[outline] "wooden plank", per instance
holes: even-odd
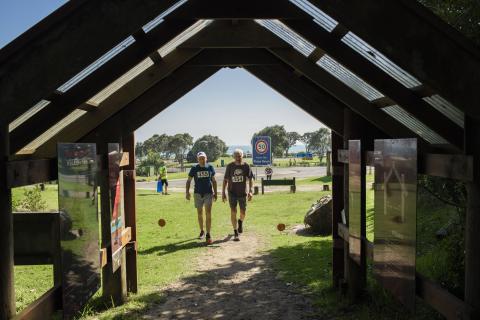
[[[60,121],[71,112],[79,107],[81,108],[85,107],[85,102],[100,91],[129,70],[134,67],[151,53],[172,39],[178,34],[193,24],[193,20],[175,21],[162,23],[159,27],[152,30],[140,41],[129,46],[117,55],[96,70],[65,93],[58,97],[43,109],[15,129],[11,133],[11,144],[10,151],[12,154],[19,150],[36,138],[42,133],[55,124]],[[98,105],[97,108],[88,108],[92,112],[98,111]]]
[[[230,0],[209,0],[207,4],[204,0],[190,0],[166,19],[183,19],[187,18],[200,19],[253,19],[307,19],[311,17],[308,14],[295,10],[292,4],[286,0],[264,0],[260,1],[250,0],[234,1]]]
[[[416,2],[399,0],[357,0],[353,1],[321,0],[311,0],[310,2],[341,23],[422,82],[430,87],[467,113],[475,117],[480,117],[480,112],[477,107],[480,103],[480,94],[476,87],[477,80],[480,73],[480,56],[476,47],[461,34]],[[450,68],[443,68],[447,61]]]
[[[463,146],[463,129],[450,119],[409,90],[399,82],[376,66],[354,51],[345,43],[337,39],[330,33],[312,21],[306,20],[294,20],[290,21],[283,21],[286,25],[312,43],[326,52],[337,61],[358,76],[385,95],[392,99],[395,104],[399,105],[419,120],[452,144],[461,150]]]
[[[137,2],[127,1],[107,0],[103,1],[73,1],[67,2],[61,12],[50,16],[27,32],[28,41],[21,39],[14,41],[4,49],[0,50],[0,74],[9,76],[0,77],[2,120],[8,123],[54,91],[64,83],[148,22],[175,3],[175,0],[165,0],[160,3],[156,0],[142,0],[141,5]]]
[[[50,319],[56,312],[62,308],[62,288],[60,284],[55,286],[49,290],[39,298],[32,303],[28,306],[16,316],[11,319],[13,320],[39,320]]]
[[[344,207],[343,203],[344,199],[343,187],[344,183],[343,172],[343,165],[338,160],[338,153],[343,145],[343,138],[334,132],[332,132],[331,140],[332,146],[332,164],[333,168],[332,181],[332,202],[333,200],[332,209],[332,237],[333,241],[332,250],[332,282],[335,287],[339,287],[341,280],[344,279],[344,242],[340,239],[338,224],[342,221],[341,216],[341,212]]]
[[[277,66],[262,67],[258,66],[246,66],[245,69],[283,96],[291,101],[315,118],[323,123],[338,134],[343,135],[343,104],[305,78],[298,78],[285,64]]]
[[[88,133],[141,95],[174,71],[197,54],[200,51],[196,49],[186,49],[180,50],[178,49],[166,56],[161,64],[155,64],[145,70],[127,84],[119,89],[101,103],[97,111],[86,113],[73,123],[62,130],[54,136],[35,152],[34,157],[50,157],[54,156],[57,141],[72,142],[76,141]]]
[[[57,166],[57,161],[54,159],[41,159],[37,160],[21,160],[8,162],[7,167],[7,184],[9,188],[13,188],[56,180],[58,175]]]
[[[255,22],[249,21],[239,21],[235,24],[230,21],[215,21],[200,31],[193,37],[183,43],[179,48],[264,48],[275,47],[273,48],[289,47],[289,45],[281,39],[271,34],[270,32]]]
[[[129,166],[123,170],[124,178],[124,201],[125,221],[125,225],[131,229],[131,240],[125,248],[126,252],[126,270],[127,292],[138,293],[137,251],[136,242],[137,239],[136,234],[136,191],[135,184],[136,186],[135,157],[135,136],[134,132],[129,133],[129,134],[122,136],[122,148],[124,152],[128,151],[130,157]]]
[[[107,248],[102,248],[99,252],[100,264],[101,268],[105,267],[107,264],[108,263]]]
[[[9,319],[14,315],[16,310],[15,305],[14,274],[14,254],[13,231],[12,198],[12,193],[6,182],[7,167],[9,151],[9,139],[8,126],[0,124],[0,319]]]
[[[235,67],[267,65],[279,65],[280,61],[273,59],[270,53],[263,49],[259,48],[214,48],[210,49],[205,49],[201,52],[205,54],[200,54],[192,59],[190,65],[195,66],[208,66],[231,67]]]
[[[464,181],[473,181],[473,166],[473,156],[462,155],[460,154],[455,155],[435,154],[419,154],[419,172],[429,175]]]

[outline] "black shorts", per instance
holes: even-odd
[[[162,186],[167,186],[168,188],[168,180],[166,179],[161,179]]]
[[[229,202],[230,208],[235,209],[238,203],[239,206],[241,210],[246,210],[247,203],[246,198],[247,198],[245,194],[245,196],[238,196],[234,194],[229,192],[228,195]]]

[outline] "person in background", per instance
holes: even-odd
[[[251,201],[252,199],[253,174],[249,164],[243,161],[243,151],[237,148],[234,152],[234,161],[228,164],[225,172],[222,193],[222,199],[225,203],[227,199],[226,188],[228,191],[228,199],[231,210],[231,221],[234,231],[234,241],[239,241],[239,233],[243,233],[243,225],[246,215],[246,200]],[[237,222],[237,203],[240,209],[240,218]],[[247,179],[249,185],[247,190]]]
[[[192,167],[189,172],[186,187],[186,199],[190,200],[191,197],[190,192],[190,186],[192,178],[195,182],[194,189],[194,203],[197,210],[199,227],[200,227],[200,232],[199,239],[201,239],[205,236],[207,245],[212,244],[211,233],[211,213],[213,201],[217,201],[217,183],[215,177],[215,171],[213,166],[207,163],[207,155],[203,152],[199,152],[197,155],[198,164]],[[205,216],[206,236],[204,231],[203,214],[203,209],[205,206]]]
[[[160,172],[159,179],[157,180],[161,181],[162,187],[163,187],[162,192],[163,195],[169,195],[168,190],[168,182],[167,173],[167,169],[165,164],[163,164],[160,168]]]
[[[270,167],[266,167],[265,170],[266,178],[267,180],[271,180],[272,178],[273,173],[273,169]]]

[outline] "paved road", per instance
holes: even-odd
[[[274,172],[272,178],[275,179],[290,178],[294,177],[298,179],[303,178],[316,177],[320,177],[326,174],[326,167],[288,167],[286,168],[273,168]],[[186,183],[186,179],[176,179],[174,180],[169,180],[169,188],[173,190],[184,189]],[[156,182],[138,182],[136,185],[137,189],[156,190]],[[215,168],[216,172],[216,176],[218,183],[218,187],[220,191],[222,186],[225,167],[218,167],[220,168]],[[258,181],[261,177],[265,177],[264,168],[258,167],[260,168],[253,168],[253,172],[256,176]]]

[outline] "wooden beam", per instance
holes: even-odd
[[[158,83],[136,99],[123,108],[112,117],[99,124],[83,123],[90,129],[90,133],[80,138],[84,141],[89,141],[97,139],[103,139],[111,134],[116,134],[124,136],[136,130],[148,121],[205,80],[220,69],[217,67],[192,67],[187,63],[179,68],[168,77]]]
[[[441,177],[463,181],[473,181],[474,174],[473,167],[474,160],[473,156],[468,156],[459,154],[455,155],[435,154],[419,154],[419,172],[428,175]]]
[[[86,101],[136,65],[157,49],[172,39],[178,34],[193,24],[192,20],[178,21],[164,22],[158,27],[152,30],[143,38],[136,43],[132,44],[125,49],[66,92],[58,97],[43,109],[15,129],[11,133],[11,154],[18,151],[77,108],[84,109]],[[95,111],[98,109],[87,107],[89,111]]]
[[[196,34],[196,35],[179,46],[181,48],[266,48],[275,47],[273,48],[289,47],[289,45],[281,39],[270,34],[267,29],[256,23],[251,21],[239,21],[235,24],[230,21],[215,21]]]
[[[175,3],[175,0],[165,0],[160,3],[156,0],[128,1],[104,0],[106,1],[69,1],[61,8],[33,27],[24,35],[15,40],[0,51],[0,86],[2,93],[0,100],[2,118],[7,124],[58,88],[64,83],[108,51],[120,43],[130,35]]]
[[[8,125],[4,125],[0,124],[0,320],[6,320],[12,318],[16,311],[15,304],[14,275],[14,254],[13,231],[12,198],[11,190],[7,184],[7,168],[9,152],[9,140]]]
[[[97,110],[98,106],[99,105],[94,105],[93,103],[85,102],[81,104],[75,109],[77,109],[87,111],[89,111],[88,112]],[[50,108],[49,109],[49,111],[52,111]]]
[[[342,164],[338,161],[339,155],[338,153],[343,146],[343,138],[332,131],[332,164],[333,168],[332,183],[332,196],[333,200],[332,209],[332,280],[333,286],[338,288],[344,276],[344,243],[339,234],[338,224],[342,222],[341,213],[344,208],[344,190],[343,186],[344,182],[344,169]]]
[[[360,0],[350,1],[324,0],[311,0],[310,2],[341,23],[394,62],[458,107],[474,117],[480,117],[480,111],[477,106],[480,105],[480,93],[477,89],[478,77],[480,73],[480,58],[479,50],[459,32],[450,27],[418,2],[405,0]],[[444,69],[445,62],[450,66]]]
[[[278,59],[272,59],[272,55],[264,49],[258,48],[214,48],[212,49],[204,49],[202,54],[198,55],[192,59],[189,65],[194,66],[208,66],[231,67],[276,65],[282,64]]]
[[[405,137],[418,137],[420,145],[426,146],[426,142],[420,137],[386,114],[373,105],[366,99],[348,87],[329,73],[318,66],[313,62],[306,59],[299,53],[292,49],[270,49],[271,52],[283,61],[299,71],[317,85],[335,97],[351,109],[360,115],[375,126],[390,136],[398,138]]]
[[[38,160],[28,160],[10,161],[7,165],[7,184],[9,188],[13,188],[56,180],[58,175],[57,162],[55,159],[40,159]]]
[[[247,66],[245,69],[253,75],[264,82],[279,93],[297,105],[312,116],[326,125],[339,135],[343,135],[342,117],[343,105],[337,100],[322,90],[319,90],[306,79],[299,78],[290,70],[285,66],[268,67],[254,66]]]
[[[49,290],[19,313],[19,314],[11,320],[37,320],[50,319],[57,311],[62,309],[62,288],[60,283]]]
[[[337,39],[330,33],[312,21],[304,20],[286,21],[285,19],[284,23],[293,30],[315,45],[328,53],[332,57],[352,72],[361,78],[383,94],[393,100],[395,104],[399,105],[416,118],[441,136],[450,143],[461,150],[463,147],[463,129],[450,119],[409,90],[399,82],[379,68],[365,59],[343,42]]]
[[[53,157],[57,141],[70,142],[75,142],[99,125],[157,83],[200,52],[196,49],[186,49],[180,50],[178,49],[166,56],[161,64],[155,64],[148,68],[140,74],[103,101],[99,106],[97,111],[86,113],[73,123],[62,130],[50,139],[34,153],[34,157],[42,157],[43,154],[47,157]]]
[[[308,14],[294,10],[293,6],[288,0],[264,0],[260,1],[252,0],[244,0],[240,1],[232,0],[208,0],[208,3],[202,0],[190,0],[166,19],[183,19],[187,18],[202,19],[281,19],[307,19],[311,17]]]

